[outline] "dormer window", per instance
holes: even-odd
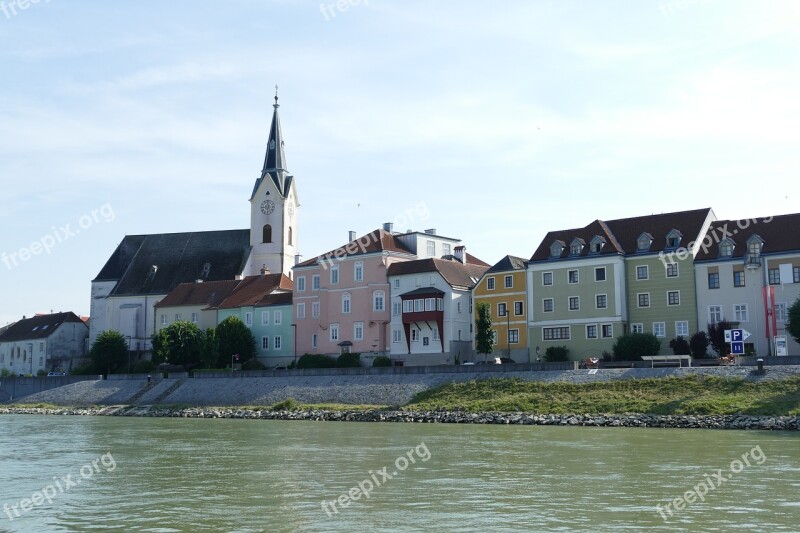
[[[649,233],[645,233],[641,234],[637,240],[637,251],[648,251],[653,241],[653,237]]]
[[[727,238],[720,243],[719,248],[719,257],[731,257],[735,246],[732,240]]]
[[[666,248],[679,248],[682,237],[682,233],[676,229],[672,229],[667,235],[666,240]]]
[[[601,252],[606,242],[605,238],[597,235],[590,240],[590,254],[597,254]]]
[[[586,242],[579,238],[575,238],[570,245],[570,255],[580,255]]]
[[[551,258],[556,258],[560,257],[565,247],[565,243],[562,241],[555,241],[550,248],[550,254]]]
[[[747,242],[747,254],[745,262],[749,266],[758,267],[761,263],[760,257],[763,247],[764,241],[757,235],[753,235]]]

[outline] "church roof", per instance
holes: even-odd
[[[41,339],[49,337],[63,323],[85,323],[74,312],[62,312],[53,314],[39,315],[27,319],[23,319],[11,325],[0,336],[0,342],[12,342],[24,340]]]
[[[260,177],[256,180],[253,191],[251,195],[252,200],[264,179],[268,178],[272,180],[276,188],[283,197],[288,197],[289,192],[293,184],[293,177],[288,174],[283,138],[278,111],[279,106],[277,93],[276,92],[273,116],[267,146],[264,163]]]
[[[198,280],[209,281],[231,280],[242,273],[251,252],[250,229],[144,235],[126,236],[109,259],[94,281],[118,281],[110,296],[120,296],[150,294],[167,294],[180,284]]]

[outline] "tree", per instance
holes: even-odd
[[[787,314],[788,320],[786,326],[787,332],[794,338],[796,342],[800,343],[800,297],[787,309]]]
[[[641,356],[651,356],[658,355],[660,350],[661,342],[656,336],[650,333],[633,333],[621,336],[616,339],[612,349],[615,360],[632,361],[641,360]]]
[[[238,355],[240,361],[245,361],[256,355],[256,340],[250,329],[236,316],[230,316],[221,322],[216,328],[216,334],[219,350],[219,355],[217,360],[217,364],[221,369],[232,363],[231,362],[232,355]]]
[[[669,346],[673,351],[673,355],[690,355],[690,346],[689,342],[685,340],[683,336],[679,336],[674,339],[670,341]]]
[[[478,353],[488,355],[492,353],[494,341],[494,333],[492,330],[492,323],[490,313],[490,304],[485,302],[481,302],[476,305],[476,332],[475,336],[476,342],[476,349]]]
[[[727,354],[727,348],[724,336],[725,329],[726,330],[732,329],[732,325],[724,320],[710,325],[707,327],[709,343],[718,356],[723,356]]]
[[[120,332],[113,330],[107,330],[99,334],[99,335],[92,345],[89,356],[95,368],[99,371],[107,373],[111,373],[127,366],[129,353],[128,346],[125,338]]]
[[[551,346],[546,349],[544,360],[547,362],[564,362],[569,360],[569,349],[565,346]]]
[[[708,335],[703,331],[697,331],[690,339],[689,343],[690,345],[691,355],[696,358],[707,358],[707,350],[709,343]]]
[[[219,343],[216,334],[216,330],[213,328],[208,328],[203,334],[202,343],[200,353],[200,364],[205,368],[213,368],[219,359]]]
[[[154,360],[160,363],[164,362],[176,365],[195,365],[200,362],[200,358],[204,335],[196,324],[186,321],[178,321],[157,332],[153,337],[153,346]]]

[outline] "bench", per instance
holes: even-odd
[[[650,361],[652,368],[661,367],[674,367],[689,366],[691,361],[691,356],[687,355],[660,355],[656,356],[642,356],[642,360],[646,361]],[[686,361],[685,366],[683,361]]]
[[[692,366],[698,367],[705,366],[719,366],[720,362],[718,358],[712,358],[708,359],[693,359]]]

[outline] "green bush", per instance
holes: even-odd
[[[74,368],[69,374],[76,375],[98,375],[103,372],[98,370],[93,362],[90,362],[82,366]]]
[[[682,336],[679,336],[674,339],[670,341],[669,346],[673,351],[673,355],[690,355],[690,347],[689,342],[685,340]]]
[[[13,375],[11,371],[5,368],[3,368],[0,372],[0,377],[10,377]]]
[[[356,368],[361,366],[360,361],[360,353],[343,353],[336,359],[336,367],[341,368]]]
[[[636,361],[641,360],[642,356],[651,356],[658,355],[660,350],[661,342],[656,336],[650,333],[633,333],[618,337],[613,346],[613,351],[614,359],[618,361]]]
[[[375,367],[390,367],[391,365],[391,360],[389,357],[385,356],[377,356],[373,361],[372,366]]]
[[[547,348],[545,353],[544,360],[546,362],[561,362],[570,360],[568,356],[569,352],[568,348],[565,346],[552,346]]]
[[[295,410],[297,406],[297,402],[292,398],[289,398],[284,400],[273,405],[272,408],[273,411],[281,411],[285,410],[290,411]]]
[[[242,370],[266,370],[266,366],[255,358],[251,358],[242,365]]]
[[[287,369],[291,370],[297,368],[297,362],[298,361],[294,360],[288,365]]]
[[[42,377],[47,376],[48,372],[45,370],[38,370],[37,372],[37,376],[40,377]]]
[[[133,373],[139,374],[143,374],[152,372],[156,368],[152,361],[148,360],[143,360],[136,363],[133,367]]]
[[[689,342],[691,355],[696,358],[708,358],[707,349],[709,344],[709,340],[705,331],[698,331],[691,337]]]
[[[297,369],[314,368],[336,368],[336,360],[332,357],[322,354],[310,354],[306,353],[300,358],[297,364]]]

